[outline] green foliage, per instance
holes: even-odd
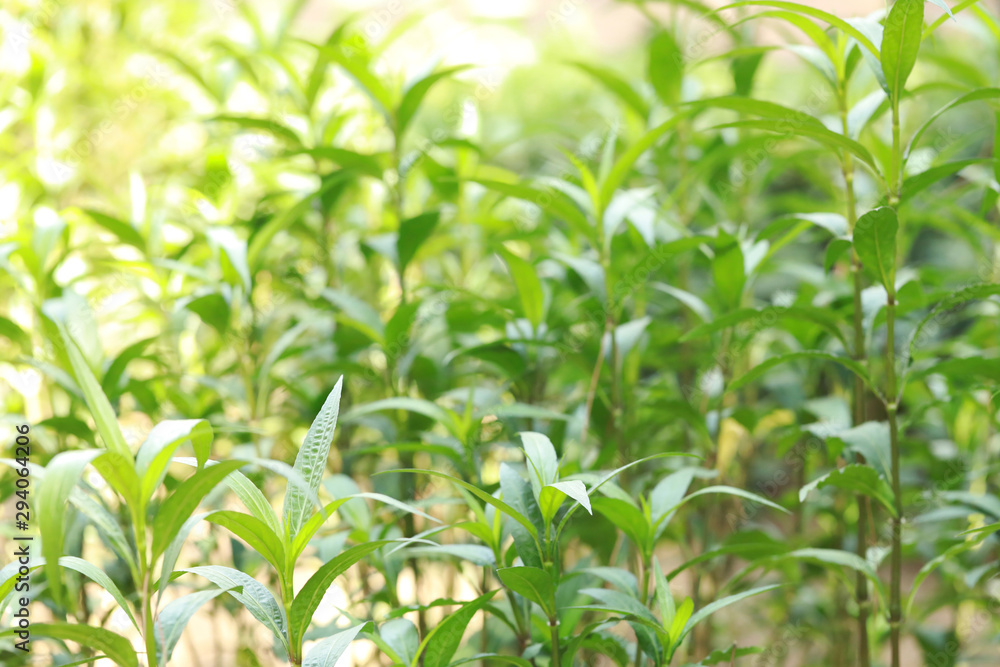
[[[996,662],[997,489],[1000,275],[1000,200],[996,159],[1000,23],[986,4],[898,0],[862,18],[788,1],[750,0],[715,9],[696,0],[628,1],[622,10],[647,24],[647,39],[612,57],[596,53],[558,19],[538,41],[540,62],[495,77],[484,68],[412,57],[427,41],[421,14],[386,9],[323,28],[311,3],[229,5],[219,18],[203,5],[129,2],[56,11],[20,4],[0,10],[5,40],[0,171],[0,381],[6,425],[0,504],[30,506],[33,651],[53,664],[183,665],[214,642],[254,665],[518,665],[522,667],[748,665],[786,655],[789,664],[847,665]],[[11,629],[21,563],[0,567],[0,664],[28,665]],[[206,637],[204,621],[222,616],[236,632]],[[0,545],[9,556],[18,529],[4,526]],[[13,447],[26,432],[32,448],[26,457]]]

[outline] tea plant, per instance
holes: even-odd
[[[5,424],[31,426],[31,460],[4,459],[0,496],[5,507],[30,506],[32,652],[15,648],[22,562],[0,568],[0,663],[242,665],[529,665],[952,665],[996,662],[998,309],[1000,301],[999,171],[994,156],[1000,26],[989,3],[897,0],[860,17],[781,0],[747,0],[726,5],[630,0],[618,8],[647,29],[648,40],[603,58],[575,31],[597,8],[565,2],[533,36],[540,62],[504,73],[454,59],[440,26],[465,21],[451,5],[428,15],[393,5],[327,23],[312,3],[212,8],[155,2],[55,10],[27,3],[0,10],[5,37],[0,178],[0,366]],[[518,21],[491,23],[508,47]],[[0,539],[6,554],[20,531],[8,521]]]

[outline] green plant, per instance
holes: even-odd
[[[31,428],[31,460],[3,460],[0,503],[32,505],[31,599],[34,657],[16,649],[11,627],[21,563],[0,569],[0,663],[151,664],[319,665],[352,658],[357,664],[574,666],[603,660],[621,666],[776,663],[846,665],[954,664],[996,658],[998,290],[1000,251],[996,142],[1000,23],[986,3],[898,0],[863,17],[778,0],[747,0],[713,10],[699,1],[622,1],[621,15],[649,38],[607,55],[580,35],[593,6],[567,3],[540,22],[469,20],[449,7],[427,16],[396,5],[330,22],[310,3],[222,6],[124,0],[59,10],[17,2],[0,10],[4,40],[0,191],[0,382],[5,424]],[[465,25],[478,49],[496,34],[535,46],[538,62],[505,71],[441,56],[441,25]],[[19,529],[0,525],[4,553]]]

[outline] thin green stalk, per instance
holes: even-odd
[[[900,446],[898,436],[897,405],[897,382],[895,364],[895,338],[896,294],[894,285],[886,285],[888,293],[886,315],[887,338],[885,356],[887,383],[886,392],[887,410],[890,432],[891,466],[891,481],[895,514],[892,520],[891,581],[890,588],[890,617],[891,667],[900,667],[900,638],[902,622],[901,591],[902,558],[901,527],[903,508],[900,478]],[[892,107],[892,134],[893,138],[891,182],[893,190],[888,199],[890,206],[898,209],[902,184],[900,134],[899,101],[898,96],[894,96]]]
[[[892,520],[891,586],[890,591],[890,626],[892,657],[892,667],[900,667],[900,636],[902,623],[901,594],[901,575],[902,565],[901,542],[901,523],[903,512],[902,496],[900,478],[900,447],[898,435],[897,404],[896,398],[897,392],[895,367],[894,336],[896,309],[895,291],[893,289],[888,298],[886,319],[887,323],[887,338],[886,351],[888,402],[887,407],[890,435],[892,478],[891,482],[894,500],[895,515]]]
[[[863,325],[861,263],[856,251],[852,246],[850,270],[853,288],[853,358],[863,365],[867,358]],[[868,631],[868,621],[871,603],[868,594],[868,584],[864,573],[857,572],[855,592],[859,607],[858,618],[858,667],[870,667],[870,649]],[[852,155],[844,151],[842,163],[842,172],[845,183],[846,213],[849,229],[852,235],[857,221],[856,201],[854,187],[854,168]],[[858,517],[856,539],[856,554],[863,559],[867,557],[867,515],[869,511],[869,498],[860,493],[857,497]],[[865,421],[865,386],[861,377],[855,376],[853,395],[853,420],[856,427]],[[846,137],[848,133],[846,82],[841,81],[838,92],[842,131]]]
[[[561,658],[559,632],[559,619],[553,616],[549,618],[548,625],[549,623],[552,649],[552,663],[553,667],[561,667]]]
[[[648,593],[650,581],[650,572],[652,568],[645,560],[641,551],[638,555],[637,561],[641,570],[641,579],[640,598],[643,605],[647,605],[648,601]],[[633,660],[635,667],[639,667],[643,652],[641,646],[638,641],[636,643],[635,656]]]

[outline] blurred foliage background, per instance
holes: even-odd
[[[887,99],[857,48],[842,110],[820,50],[779,16],[750,21],[751,9],[730,9],[719,23],[697,2],[301,2],[81,0],[67,2],[6,0],[0,10],[0,379],[5,424],[32,423],[39,466],[58,452],[96,444],[81,392],[57,346],[44,303],[59,298],[79,345],[117,412],[128,443],[137,447],[157,420],[207,418],[215,430],[213,457],[258,456],[290,462],[332,385],[345,376],[340,426],[327,468],[331,495],[362,488],[409,500],[451,523],[468,513],[443,484],[377,471],[401,467],[440,468],[494,491],[502,462],[522,464],[515,433],[539,429],[553,440],[567,475],[608,469],[664,451],[696,453],[704,462],[692,488],[717,483],[748,489],[793,510],[787,519],[736,499],[705,502],[656,537],[664,572],[744,538],[772,556],[780,546],[857,550],[858,507],[849,494],[817,493],[800,503],[801,486],[866,451],[857,427],[887,419],[875,399],[857,420],[849,374],[809,361],[786,365],[732,392],[722,389],[770,357],[807,348],[847,354],[852,297],[842,172],[836,154],[789,131],[776,139],[751,127],[717,127],[743,112],[733,104],[701,107],[629,166],[594,211],[591,177],[615,177],[614,162],[685,105],[726,95],[774,102],[849,130],[884,165],[892,144]],[[997,485],[998,304],[994,297],[936,316],[912,347],[919,376],[903,390],[906,499],[905,578],[911,584],[924,565],[965,540],[959,534],[1000,520]],[[965,287],[1000,279],[995,101],[984,97],[933,122],[909,155],[901,241],[899,350],[934,304]],[[763,567],[789,586],[698,629],[683,655],[692,662],[729,645],[770,647],[772,665],[854,665],[854,573],[799,559]],[[992,665],[998,656],[995,610],[997,542],[992,538],[934,569],[908,618],[905,664]],[[908,137],[936,110],[967,91],[995,87],[1000,65],[999,7],[985,1],[951,19],[928,2],[926,24],[941,26],[924,40],[903,124]],[[376,620],[402,605],[462,596],[486,586],[479,569],[438,556],[419,566],[385,554],[343,585],[321,624],[334,623],[333,605]],[[179,664],[275,665],[268,637],[225,595],[210,602],[174,655]],[[567,551],[585,566],[642,560],[608,516],[576,517]],[[318,539],[311,567],[346,541],[420,532],[422,519],[360,508]],[[699,607],[714,598],[757,557],[723,552],[671,581]],[[257,572],[262,559],[222,530],[200,527],[185,558]],[[880,287],[864,291],[864,337],[876,373],[886,341]],[[677,466],[660,461],[630,470],[619,488],[634,499]],[[90,596],[75,621],[125,626],[108,597]],[[877,174],[858,168],[853,195],[863,211],[885,201]],[[75,556],[101,552],[100,536],[76,515],[66,546]],[[843,17],[880,14],[882,2],[808,3]],[[885,573],[884,513],[875,507],[870,560]],[[479,650],[517,644],[505,627],[468,641]],[[882,613],[871,620],[877,664],[883,664],[888,624]],[[354,653],[355,664],[378,664],[369,641]],[[273,498],[284,483],[261,474],[254,480]],[[433,627],[439,609],[421,610],[418,623]],[[669,54],[682,74],[663,71]]]

